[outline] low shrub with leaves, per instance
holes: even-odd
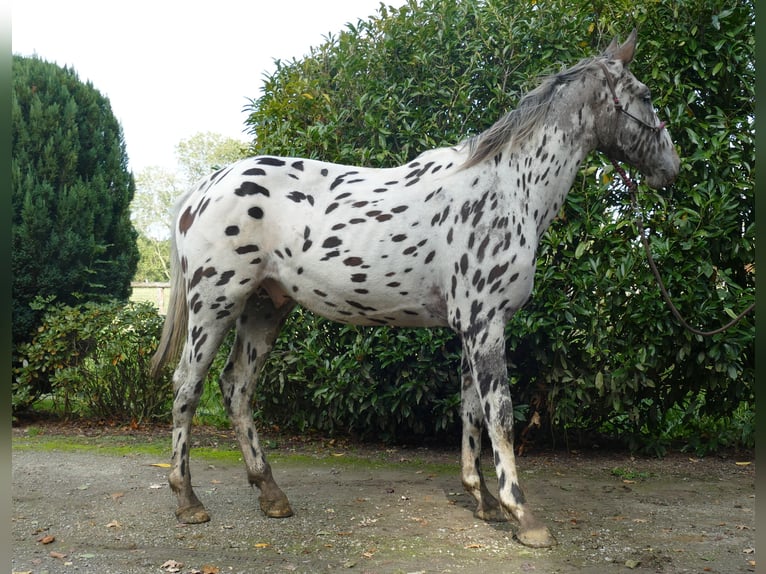
[[[317,431],[394,442],[431,439],[459,432],[460,385],[459,380],[460,348],[456,335],[447,329],[417,330],[385,328],[358,327],[330,322],[298,307],[289,317],[261,373],[255,392],[256,419],[264,426],[275,426],[294,432]],[[224,367],[233,338],[231,333],[221,347],[208,376],[206,388],[197,412],[198,420],[213,424],[228,424],[217,385],[218,375]]]
[[[303,430],[310,428],[325,432],[339,432],[394,441],[415,437],[434,436],[455,430],[459,415],[459,346],[450,330],[407,330],[387,328],[354,327],[330,322],[298,309],[291,315],[266,365],[257,391],[259,416],[264,420]]]
[[[56,305],[49,308],[32,341],[16,348],[12,388],[14,413],[30,408],[43,394],[52,397],[55,412],[68,415],[73,414],[115,420],[135,420],[166,419],[170,411],[170,380],[167,374],[155,382],[148,377],[148,363],[155,350],[162,326],[162,319],[150,303],[87,303],[78,306]]]

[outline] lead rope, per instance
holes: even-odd
[[[753,303],[728,323],[717,329],[709,331],[704,331],[694,328],[683,318],[671,299],[668,293],[652,256],[648,239],[646,235],[643,223],[643,218],[639,209],[636,193],[638,185],[635,181],[631,179],[617,161],[610,158],[616,170],[620,175],[624,183],[630,192],[631,202],[636,215],[636,222],[639,232],[640,239],[646,253],[648,263],[659,286],[662,296],[672,313],[681,325],[689,331],[694,334],[705,337],[711,336],[725,331],[735,325],[755,308],[755,303]]]

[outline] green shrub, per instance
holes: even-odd
[[[148,363],[156,347],[162,325],[162,319],[150,303],[87,303],[77,306],[55,305],[47,311],[31,342],[19,346],[14,357],[13,408],[15,413],[28,409],[43,395],[51,395],[55,409],[61,413],[103,418],[113,420],[142,420],[166,418],[170,410],[170,380],[167,374],[155,382],[148,377]]]
[[[359,327],[330,322],[298,307],[288,318],[263,369],[255,391],[255,416],[261,426],[276,427],[293,432],[317,431],[392,442],[419,441],[457,434],[460,428],[460,346],[456,335],[447,329],[403,329]],[[217,379],[225,364],[233,339],[231,333],[224,341],[210,370],[197,413],[197,422],[228,427]]]
[[[459,378],[460,347],[455,335],[447,329],[404,329],[357,327],[330,322],[299,309],[290,316],[263,371],[256,393],[257,416],[264,422],[299,430],[313,429],[331,433],[350,433],[364,438],[371,437],[394,441],[417,437],[431,437],[454,432],[459,424],[460,383]]]
[[[754,300],[755,279],[754,144],[754,3],[750,0],[721,3],[714,0],[592,3],[545,0],[529,3],[470,0],[411,0],[398,8],[382,7],[377,17],[350,25],[299,60],[279,62],[265,80],[261,95],[248,106],[253,152],[318,158],[347,164],[385,167],[404,163],[426,149],[455,143],[490,126],[544,75],[598,52],[616,35],[624,38],[634,25],[639,29],[639,47],[631,70],[651,88],[659,116],[667,122],[682,159],[682,170],[672,188],[659,195],[642,187],[639,200],[657,263],[680,313],[702,330],[716,327]],[[672,317],[644,260],[629,200],[605,158],[593,153],[584,163],[561,212],[540,242],[533,299],[511,319],[508,329],[509,370],[515,402],[539,414],[546,434],[558,440],[608,429],[628,445],[659,452],[669,439],[669,416],[692,429],[698,416],[726,422],[742,404],[754,404],[754,322],[751,316],[726,333],[705,339],[686,332]],[[301,331],[281,348],[289,367],[280,380],[276,370],[265,381],[296,395],[295,411],[303,412],[303,399],[323,410],[313,416],[327,422],[341,410],[354,408],[353,425],[379,420],[371,388],[379,401],[390,390],[389,367],[359,363],[327,343],[300,356],[308,336],[314,345],[323,335]],[[350,328],[328,328],[338,340],[365,352],[388,337]],[[706,396],[698,411],[685,407],[688,397]],[[376,345],[366,360],[378,361],[387,349]],[[314,385],[314,395],[300,395],[298,384]],[[421,333],[401,334],[416,347]],[[408,393],[405,405],[416,405],[417,394]],[[411,353],[402,347],[403,370]],[[446,363],[433,363],[454,373]]]

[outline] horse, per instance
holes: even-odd
[[[455,145],[427,151],[404,165],[390,168],[355,167],[293,157],[259,156],[239,161],[212,174],[178,200],[173,221],[170,302],[158,348],[151,363],[155,377],[169,361],[179,358],[173,375],[172,458],[168,481],[177,498],[176,519],[183,523],[204,523],[211,518],[192,488],[189,463],[191,423],[208,370],[226,333],[235,328],[235,339],[218,384],[241,450],[249,482],[260,490],[259,505],[267,517],[283,518],[293,514],[288,498],[275,482],[254,426],[251,403],[258,375],[290,310],[299,305],[325,318],[347,324],[410,327],[449,326],[461,339],[461,481],[476,503],[475,517],[486,520],[517,520],[517,541],[534,548],[557,544],[547,527],[533,515],[520,486],[513,449],[513,412],[506,365],[504,327],[531,295],[539,240],[560,210],[583,159],[594,149],[636,168],[652,189],[671,185],[681,165],[669,133],[654,111],[649,90],[627,69],[634,56],[637,36],[635,28],[623,44],[616,37],[605,50],[545,79],[492,127]],[[479,465],[483,428],[492,440],[498,497],[491,495]]]

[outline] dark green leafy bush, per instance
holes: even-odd
[[[525,3],[469,0],[414,0],[397,9],[382,7],[378,17],[351,25],[300,60],[278,63],[249,109],[254,152],[311,157],[343,163],[385,167],[406,162],[430,147],[453,144],[486,128],[508,110],[545,75],[603,49],[616,34],[624,38],[635,25],[640,38],[632,71],[651,88],[660,116],[668,122],[682,159],[682,171],[673,187],[660,195],[641,188],[639,202],[652,236],[652,250],[675,303],[691,323],[702,328],[715,328],[754,299],[754,6],[751,0],[736,0],[723,7],[719,1],[575,3],[553,0]],[[595,154],[586,160],[559,218],[546,233],[540,246],[533,300],[513,318],[507,329],[511,381],[516,402],[540,413],[545,430],[556,440],[601,431],[634,447],[662,453],[670,436],[705,443],[678,430],[701,420],[730,420],[734,412],[754,413],[754,321],[752,316],[724,334],[705,339],[687,332],[673,320],[646,265],[628,199],[605,159]],[[313,323],[297,322],[291,340],[281,339],[279,351],[291,367],[284,375],[270,362],[264,385],[295,395],[294,420],[317,426],[317,418],[348,409],[350,427],[377,417],[371,396],[389,393],[387,368],[354,362],[356,354],[383,355],[367,338],[391,337],[363,329],[324,327],[349,348],[318,343]],[[418,355],[422,334],[414,331],[395,334],[401,360]],[[317,388],[309,400],[324,412],[311,414],[297,389],[301,379]],[[444,378],[445,389],[424,394],[455,397],[455,379]],[[453,361],[434,363],[435,368],[454,369]]]
[[[111,298],[127,300],[138,259],[137,236],[130,219],[129,207],[134,193],[135,183],[130,170],[121,126],[112,111],[109,100],[90,83],[81,81],[75,71],[35,57],[12,56],[11,140],[12,144],[10,183],[12,234],[11,264],[12,278],[12,336],[14,344],[27,342],[40,322],[42,309],[29,305],[38,297],[53,297],[60,302],[73,305],[84,300],[106,301]]]
[[[19,346],[14,357],[13,410],[17,413],[28,408],[43,395],[51,395],[58,412],[116,420],[142,420],[166,419],[170,411],[170,380],[167,373],[155,383],[148,376],[148,363],[156,348],[163,321],[150,303],[106,303],[88,303],[78,306],[54,305],[48,309],[32,341]]]
[[[351,433],[363,437],[375,437],[395,441],[454,432],[459,416],[459,346],[453,333],[446,329],[420,330],[356,327],[333,323],[299,310],[292,314],[265,368],[259,385],[257,407],[263,420],[303,430],[314,429],[325,432]]]
[[[290,315],[262,371],[255,393],[256,417],[261,424],[298,432],[315,431],[332,434],[349,434],[362,438],[380,439],[395,442],[430,439],[459,432],[460,390],[459,378],[460,348],[456,336],[447,329],[417,330],[359,327],[330,322],[299,308]],[[207,379],[207,388],[197,412],[201,421],[227,425],[216,380],[225,364],[233,339],[231,333],[219,351]]]

